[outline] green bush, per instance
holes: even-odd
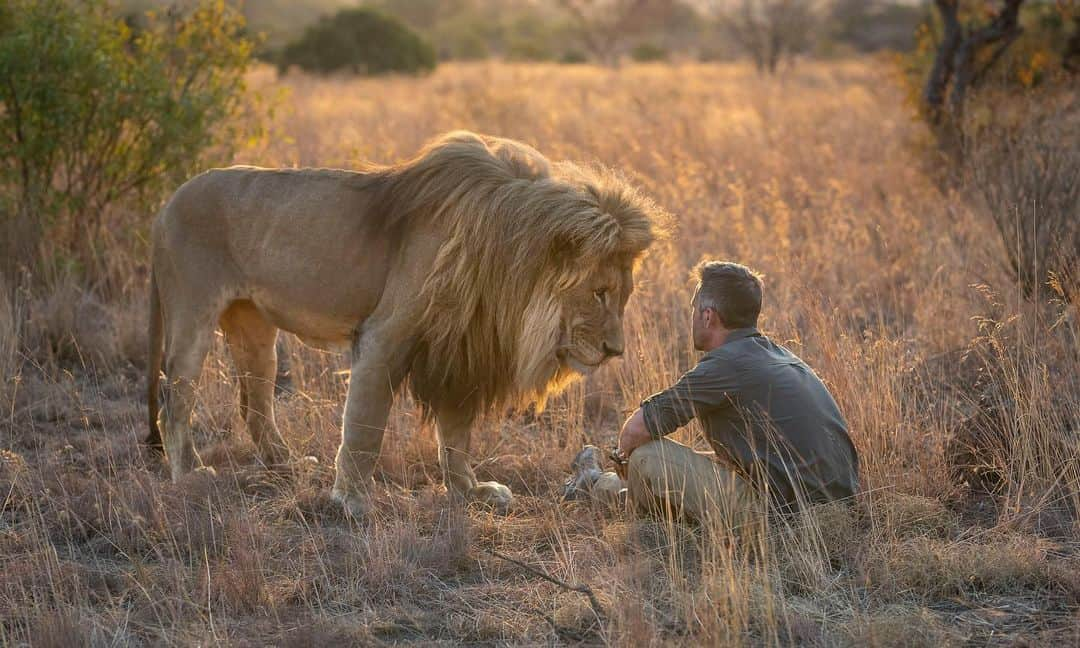
[[[667,60],[668,56],[667,50],[652,43],[645,42],[637,45],[631,50],[630,55],[633,60],[637,62],[655,62]]]
[[[576,49],[569,49],[564,52],[558,61],[563,64],[582,64],[588,62],[588,59],[584,52]]]
[[[239,36],[244,25],[241,15],[220,2],[203,1],[188,13],[150,16],[138,33],[112,14],[104,1],[8,0],[0,6],[0,233],[6,272],[38,260],[40,252],[80,264],[101,262],[100,237],[107,232],[102,220],[109,207],[121,202],[140,209],[138,222],[146,224],[145,210],[168,190],[214,159],[228,159],[231,144],[241,135],[235,115],[244,109],[244,78],[253,45]]]
[[[550,61],[553,57],[553,53],[548,43],[543,39],[528,37],[515,37],[508,41],[507,45],[506,58],[513,61]]]
[[[326,73],[342,70],[372,75],[392,72],[419,73],[433,70],[436,64],[435,52],[427,42],[397,19],[367,8],[343,9],[331,17],[325,17],[305,31],[302,37],[286,46],[279,59],[279,70],[283,71],[294,65],[311,72]]]

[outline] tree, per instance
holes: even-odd
[[[0,6],[0,213],[6,270],[33,262],[45,237],[52,255],[85,266],[101,261],[96,245],[108,207],[133,200],[142,213],[167,190],[204,166],[212,154],[226,160],[244,125],[232,118],[244,110],[245,74],[251,59],[252,43],[243,37],[243,17],[222,2],[203,0],[190,11],[151,15],[139,32],[114,16],[104,1],[9,0]]]
[[[432,70],[436,64],[435,51],[430,45],[398,19],[367,8],[344,9],[330,17],[325,17],[305,31],[302,37],[286,46],[279,59],[279,70],[296,65],[307,71],[326,73],[342,70],[374,75],[392,72],[418,73]]]
[[[1080,121],[1075,91],[1075,74],[1069,70],[1071,39],[1067,29],[1077,23],[1077,8],[1069,3],[1026,3],[1022,0],[935,0],[937,35],[932,24],[920,29],[918,48],[910,58],[922,114],[936,138],[935,171],[943,184],[956,183],[980,201],[999,233],[1009,268],[1028,297],[1075,302],[1080,296],[1080,227],[1076,206],[1080,197],[1080,157],[1075,142]]]
[[[759,73],[774,74],[783,58],[792,56],[808,49],[816,18],[816,3],[803,0],[741,0],[737,2],[712,1],[712,7],[724,31],[746,52],[751,56]]]
[[[665,16],[673,6],[672,0],[560,0],[560,4],[572,19],[584,47],[596,61],[609,65],[616,65],[627,40],[640,33]]]
[[[946,93],[948,97],[947,113],[950,119],[958,122],[963,110],[965,97],[969,89],[976,84],[1020,35],[1022,31],[1018,21],[1020,8],[1025,0],[1005,0],[1002,9],[990,13],[990,19],[983,25],[962,25],[959,16],[960,0],[934,0],[942,22],[944,33],[936,53],[923,93],[923,98],[931,123],[940,123],[946,116]]]
[[[888,50],[906,52],[914,48],[916,30],[924,20],[927,8],[917,4],[903,3],[896,0],[832,0],[824,19],[830,44],[849,46],[860,52]]]

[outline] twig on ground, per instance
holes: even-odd
[[[481,547],[482,550],[496,558],[513,564],[520,567],[533,574],[567,590],[584,594],[587,596],[591,607],[598,620],[602,621],[607,618],[604,609],[590,587],[580,584],[571,584],[554,577],[539,568],[533,567],[521,561],[489,548]]]

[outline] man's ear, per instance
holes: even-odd
[[[715,309],[709,308],[705,310],[706,318],[706,322],[709,327],[726,327],[726,326],[719,314]]]

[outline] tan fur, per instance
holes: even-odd
[[[660,209],[611,171],[568,163],[552,164],[532,147],[510,140],[456,132],[442,136],[406,163],[354,172],[316,169],[275,170],[238,167],[205,173],[180,188],[155,222],[153,274],[163,327],[168,394],[161,417],[174,478],[199,464],[189,433],[192,390],[216,324],[223,328],[240,367],[243,410],[265,460],[277,463],[287,453],[273,423],[272,400],[264,386],[274,379],[268,364],[278,327],[323,348],[353,347],[353,366],[334,495],[358,512],[381,441],[386,415],[398,383],[407,376],[415,395],[438,421],[444,475],[453,493],[506,504],[510,492],[499,484],[477,484],[468,466],[468,430],[478,415],[494,407],[540,402],[577,374],[622,351],[622,312],[632,289],[632,266],[657,235]],[[155,381],[160,347],[151,352],[151,392]]]

